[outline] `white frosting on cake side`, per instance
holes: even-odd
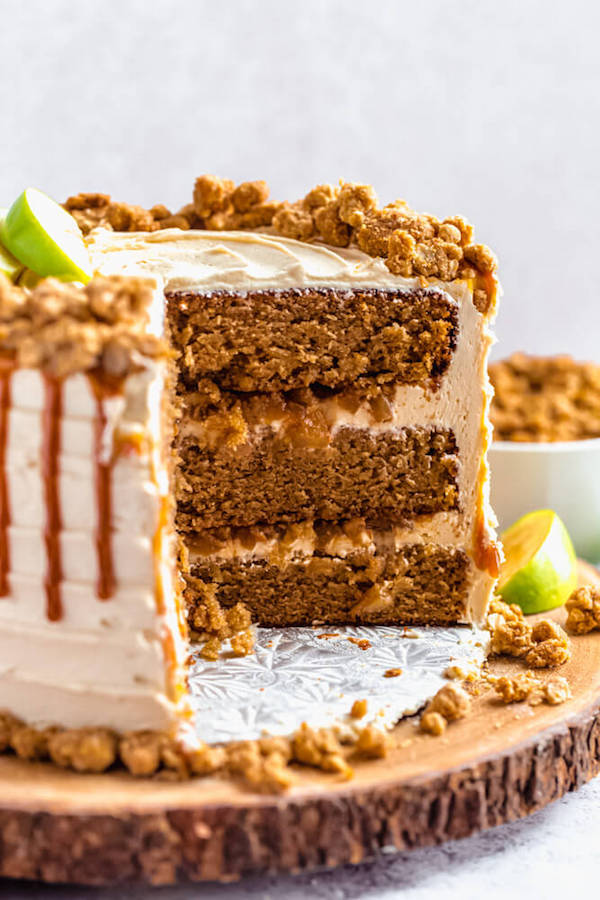
[[[123,731],[134,729],[172,729],[179,714],[167,673],[164,638],[167,632],[173,635],[176,669],[183,667],[185,648],[177,626],[172,547],[164,546],[165,567],[159,574],[165,609],[157,613],[157,572],[153,545],[166,492],[164,476],[157,477],[157,448],[161,439],[158,418],[163,381],[163,365],[148,362],[146,369],[126,379],[122,396],[106,398],[102,447],[108,457],[117,450],[111,470],[112,511],[110,540],[116,583],[114,594],[106,600],[98,596],[99,559],[97,546],[98,510],[95,480],[95,436],[96,400],[86,375],[74,375],[64,381],[58,465],[58,484],[62,530],[59,539],[62,580],[59,585],[62,614],[57,621],[49,621],[45,583],[48,563],[44,532],[46,505],[42,473],[44,394],[43,376],[36,370],[17,369],[11,376],[11,407],[7,416],[6,475],[10,508],[8,596],[0,597],[0,705],[34,725],[59,724],[69,727],[100,725]]]

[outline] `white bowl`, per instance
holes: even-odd
[[[567,527],[578,555],[592,562],[600,562],[600,438],[578,441],[547,443],[493,442],[489,454],[491,477],[491,502],[502,531],[522,515],[536,509],[548,508],[556,511]]]

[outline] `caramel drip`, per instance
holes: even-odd
[[[90,373],[89,381],[96,400],[96,414],[94,426],[94,459],[97,523],[95,541],[96,545],[98,574],[97,581],[97,597],[102,600],[110,599],[114,594],[116,586],[114,567],[112,537],[112,457],[107,461],[103,460],[102,443],[107,421],[104,404],[106,398],[122,392],[122,382],[104,378],[98,373]]]
[[[51,621],[59,621],[63,614],[60,586],[62,579],[62,568],[60,542],[60,533],[62,528],[59,487],[59,463],[62,409],[62,380],[44,373],[45,402],[42,417],[42,434],[41,465],[46,511],[46,519],[44,532],[47,560],[45,581],[47,618]]]
[[[498,578],[501,566],[501,557],[499,545],[488,536],[483,522],[479,522],[477,528],[474,546],[474,560],[478,569],[488,572],[492,578]]]
[[[0,360],[0,367],[0,596],[7,596],[10,590],[8,576],[10,565],[10,554],[8,530],[10,523],[10,509],[6,468],[6,452],[8,436],[8,418],[11,402],[11,377],[14,366],[12,362],[7,360]]]

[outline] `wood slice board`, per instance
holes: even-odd
[[[417,734],[413,720],[402,722],[396,729],[399,738],[412,741],[386,759],[358,764],[353,781],[339,783],[333,776],[298,767],[298,784],[284,796],[257,795],[225,780],[207,779],[184,782],[137,780],[124,773],[86,776],[65,772],[47,764],[28,764],[10,756],[0,757],[0,875],[15,878],[100,885],[120,882],[162,884],[188,880],[235,880],[250,874],[302,871],[370,860],[386,849],[406,850],[462,837],[528,815],[600,773],[600,633],[573,639],[573,659],[559,671],[569,678],[574,698],[561,706],[516,704],[505,706],[487,696],[476,698],[471,716],[450,726],[443,738]],[[518,662],[498,660],[491,667],[498,673],[516,672],[521,668]],[[600,582],[598,571],[582,563],[580,569],[581,582]],[[564,620],[563,609],[555,617]]]

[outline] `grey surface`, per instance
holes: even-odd
[[[326,0],[153,0],[0,0],[0,206],[8,204],[25,185],[34,184],[60,199],[77,190],[103,190],[131,202],[181,204],[189,199],[194,176],[207,170],[239,179],[267,177],[277,198],[294,198],[318,182],[343,178],[373,182],[385,201],[400,195],[435,213],[464,212],[500,256],[505,298],[498,326],[499,354],[520,347],[537,352],[568,352],[599,359],[598,230],[600,135],[599,5],[579,0],[554,5],[542,0],[429,0],[425,2]],[[214,897],[421,898],[560,897],[574,884],[596,890],[599,867],[600,784],[596,782],[527,821],[443,848],[404,855],[382,864],[308,878],[253,882],[248,886],[159,892],[160,898]],[[0,885],[2,898],[129,897],[130,891],[100,892]]]
[[[600,134],[599,5],[586,0],[550,4],[544,0],[429,0],[419,3],[402,0],[177,0],[0,0],[0,207],[30,182],[60,199],[77,190],[103,190],[130,202],[183,204],[189,200],[194,176],[202,172],[217,172],[237,179],[267,177],[277,198],[295,198],[318,182],[341,178],[372,181],[385,201],[404,196],[416,206],[442,215],[462,211],[477,224],[478,235],[498,251],[506,297],[498,327],[502,353],[521,346],[533,351],[571,351],[583,357],[598,357],[597,334],[600,323],[597,264]]]

